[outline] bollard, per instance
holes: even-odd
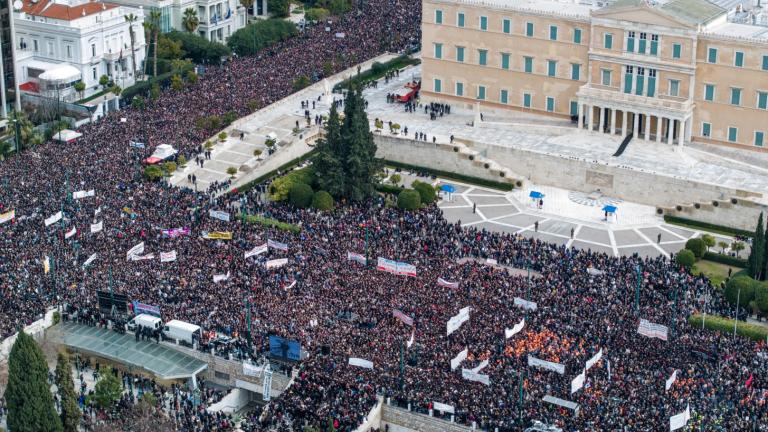
[[[407,406],[407,410],[410,411],[411,411],[411,403],[409,402]]]
[[[391,405],[391,397],[387,397],[387,405]]]
[[[476,428],[476,423],[474,420],[472,423],[472,429],[475,430]]]
[[[455,419],[453,414],[451,414],[450,418],[450,422],[453,423],[455,422]]]
[[[432,417],[434,416],[433,409],[430,409],[429,412],[429,416]]]

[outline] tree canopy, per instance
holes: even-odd
[[[297,28],[293,23],[280,19],[270,19],[266,20],[260,20],[236,31],[231,35],[227,42],[228,47],[238,55],[243,56],[254,55],[263,49],[279,41],[292,37],[297,34]],[[274,6],[270,2],[270,9]]]

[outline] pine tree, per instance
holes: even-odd
[[[344,147],[341,141],[341,122],[335,104],[331,108],[329,116],[326,125],[325,138],[318,143],[318,155],[313,163],[318,184],[321,190],[325,190],[333,196],[338,198],[344,195],[345,176],[344,169],[342,165]]]
[[[8,407],[7,424],[9,430],[15,432],[59,432],[63,430],[61,422],[54,406],[52,396],[48,382],[48,369],[46,361],[41,349],[32,337],[20,330],[9,357],[9,370],[8,383],[4,396]]]
[[[755,279],[760,280],[764,264],[765,246],[765,234],[763,218],[763,214],[761,211],[757,224],[748,261],[748,266],[749,274]]]
[[[365,102],[359,89],[349,90],[345,102],[345,117],[342,129],[342,138],[346,148],[345,167],[347,184],[345,196],[354,201],[360,202],[372,196],[375,192],[375,175],[380,165],[375,158],[376,149],[365,109]]]
[[[61,353],[58,356],[55,374],[59,397],[61,402],[61,411],[60,416],[64,432],[77,432],[80,421],[81,413],[77,401],[77,395],[75,390],[71,367],[67,354]]]

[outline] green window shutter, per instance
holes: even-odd
[[[578,114],[578,102],[576,101],[571,101],[570,104],[570,115],[573,116],[577,116]]]
[[[436,93],[440,93],[441,91],[441,80],[439,79],[434,79],[434,90]]]
[[[550,60],[548,60],[548,73],[547,71],[548,76],[550,76],[554,77],[556,74],[556,61]]]
[[[679,44],[675,43],[674,45],[673,43],[673,53],[672,57],[675,59],[679,59],[681,58],[681,54],[682,46]]]
[[[488,18],[484,16],[481,16],[480,19],[480,29],[484,31],[487,30],[488,22]]]
[[[574,43],[579,44],[581,43],[581,35],[582,37],[581,29],[574,29],[573,40]]]
[[[533,65],[533,58],[531,57],[524,57],[524,71],[527,73],[532,73]]]
[[[711,124],[709,123],[703,123],[702,126],[702,135],[705,137],[707,137],[711,136]]]
[[[650,46],[650,55],[656,56],[657,54],[658,56],[658,41],[656,41],[652,40]]]
[[[457,47],[456,50],[456,60],[459,62],[464,62],[464,47]]]
[[[457,26],[463,28],[465,25],[465,17],[464,13],[459,13],[458,15],[457,22]]]
[[[480,100],[485,100],[485,92],[486,90],[484,86],[478,86],[478,91],[477,98]]]
[[[508,19],[504,19],[503,22],[503,33],[508,34],[512,33],[511,32],[511,21]]]
[[[604,41],[604,48],[608,49],[612,49],[612,45],[613,35],[611,34],[605,34]]]
[[[737,128],[733,127],[729,127],[728,132],[728,140],[731,142],[736,142],[738,138],[738,132]]]
[[[706,86],[705,84],[705,100],[708,101],[714,101],[714,92],[715,90],[714,85],[707,84]]]
[[[547,97],[546,104],[546,110],[549,112],[554,112],[555,107],[555,102],[554,98],[550,97]]]
[[[510,55],[506,53],[502,53],[501,56],[501,67],[506,70],[510,69],[510,65],[509,58],[510,60]]]
[[[648,83],[647,96],[649,97],[653,97],[655,96],[656,78],[654,77],[649,77],[648,79]]]
[[[572,64],[571,77],[572,80],[579,80],[580,78],[580,65],[578,64]]]
[[[762,70],[764,70],[768,71],[768,55],[764,55],[762,59]]]
[[[638,74],[636,77],[635,94],[637,95],[641,95],[643,94],[644,86],[644,80],[645,76],[643,75]]]
[[[627,41],[627,51],[630,52],[634,52],[634,44],[635,38],[628,38]]]
[[[741,89],[737,89],[733,88],[735,89],[731,89],[731,104],[736,106],[740,105],[741,97]]]
[[[744,53],[742,52],[735,52],[734,65],[737,67],[743,67],[744,57]]]
[[[640,39],[638,45],[638,53],[643,54],[645,54],[646,50],[646,46],[647,42],[645,39]]]
[[[487,65],[487,50],[478,50],[478,61],[479,65],[483,66]]]
[[[523,106],[527,108],[530,108],[531,106],[531,95],[527,93],[526,92],[523,96]]]
[[[624,89],[624,93],[631,93],[632,86],[633,74],[627,73],[625,75]]]
[[[534,24],[529,22],[527,23],[526,24],[526,36],[529,37],[533,37],[534,31]]]
[[[760,131],[756,131],[755,134],[755,140],[754,145],[760,147],[762,147],[764,142],[764,132]]]
[[[463,83],[456,83],[456,95],[459,96],[463,96]]]
[[[764,92],[758,92],[758,102],[757,107],[760,109],[768,109],[768,93]]]
[[[558,28],[555,26],[550,26],[550,32],[549,36],[550,40],[556,41],[557,40],[558,32]]]
[[[442,14],[442,10],[436,10],[435,13],[435,23],[438,24],[442,24],[443,18]]]
[[[717,63],[717,49],[715,48],[709,48],[708,51],[708,63]]]
[[[442,59],[442,44],[438,43],[435,43],[434,46],[434,57],[437,59]]]
[[[500,102],[503,104],[507,104],[508,102],[508,91],[506,90],[501,90],[500,93]]]

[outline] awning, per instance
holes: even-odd
[[[81,79],[81,72],[73,66],[67,64],[63,64],[40,74],[38,78],[43,81],[58,83],[67,83],[79,80]]]
[[[530,198],[539,199],[544,197],[545,196],[543,193],[536,191],[531,191],[529,195]]]
[[[74,141],[78,138],[82,136],[82,133],[67,129],[64,129],[54,135],[55,141],[70,143]]]
[[[445,184],[441,186],[441,190],[448,193],[454,193],[456,189],[455,188],[453,185],[447,184]]]
[[[612,205],[606,205],[603,207],[603,211],[610,213],[614,213],[617,211],[617,207]]]

